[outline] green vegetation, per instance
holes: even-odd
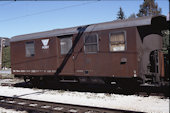
[[[10,68],[11,67],[10,54],[10,46],[6,47],[3,47],[2,60],[2,67]]]
[[[163,9],[159,8],[158,9],[158,4],[154,2],[156,1],[154,0],[144,0],[143,4],[141,5],[140,6],[139,13],[137,15],[138,17],[147,16],[154,16],[152,15],[156,16],[154,15],[160,15],[161,14],[161,10]]]
[[[125,16],[123,11],[121,7],[120,8],[117,14],[117,18],[118,20],[122,20],[125,19]]]
[[[163,50],[164,54],[168,54],[168,47],[170,46],[169,43],[170,37],[169,39],[170,35],[170,30],[164,30],[163,32],[162,30],[163,38]]]

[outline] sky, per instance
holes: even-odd
[[[98,23],[116,20],[117,14],[118,11],[121,6],[125,14],[126,19],[127,18],[133,13],[137,14],[139,10],[139,6],[143,3],[143,0],[100,0],[96,1],[92,0],[80,1],[79,0],[71,1],[67,0],[63,1],[51,1],[46,0],[38,1],[6,1],[2,1],[0,0],[0,37],[6,37],[10,38],[14,36],[19,35],[37,32],[45,31],[54,29],[71,27],[90,24]],[[166,16],[168,16],[167,15],[169,11],[169,0],[157,0],[154,2],[158,3],[158,7],[163,9],[162,10],[162,14]]]

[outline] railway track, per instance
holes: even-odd
[[[94,107],[78,105],[67,104],[59,103],[49,102],[36,100],[24,99],[12,97],[2,96],[0,96],[0,105],[1,107],[17,109],[18,110],[24,110],[30,112],[28,113],[34,112],[53,113],[143,113],[141,112],[131,111],[121,110],[105,108]]]

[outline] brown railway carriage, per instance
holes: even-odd
[[[162,54],[160,51],[162,44],[161,30],[165,29],[166,23],[166,18],[163,16],[155,16],[153,17],[145,17],[134,19],[121,20],[90,25],[85,27],[83,31],[82,29],[83,27],[77,27],[62,29],[57,29],[49,31],[29,34],[12,37],[11,42],[11,56],[12,72],[14,75],[32,78],[47,77],[57,77],[61,79],[73,79],[82,82],[90,80],[100,82],[104,80],[111,82],[119,78],[124,79],[141,78],[145,83],[147,76],[152,76],[157,82],[163,74],[163,59]]]

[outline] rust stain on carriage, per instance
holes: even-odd
[[[160,51],[158,52],[159,60],[159,68],[160,66],[159,70],[161,77],[164,77],[165,76],[164,67],[164,57],[162,52]]]

